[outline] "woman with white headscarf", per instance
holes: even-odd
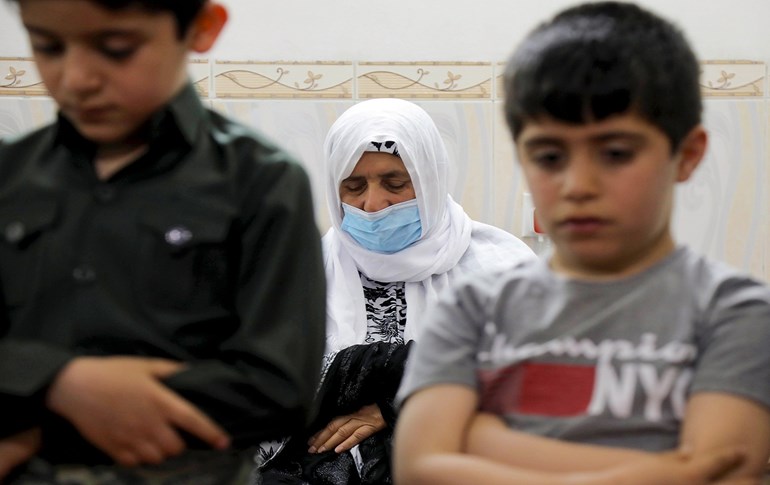
[[[527,245],[503,230],[471,220],[448,193],[449,158],[440,135],[430,116],[416,104],[397,99],[374,99],[352,106],[332,125],[325,142],[327,200],[332,226],[323,238],[323,244],[327,284],[327,350],[324,381],[319,393],[320,411],[308,439],[295,439],[270,467],[286,474],[283,483],[339,484],[390,483],[390,443],[396,416],[392,404],[412,341],[418,340],[424,312],[442,291],[463,275],[512,264],[534,255]],[[302,477],[293,483],[288,475]]]

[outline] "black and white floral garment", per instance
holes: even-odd
[[[360,276],[364,292],[364,298],[366,303],[367,323],[367,333],[364,343],[368,344],[378,342],[382,342],[404,344],[404,330],[406,322],[406,309],[405,286],[404,282],[379,282],[371,280],[362,274]]]

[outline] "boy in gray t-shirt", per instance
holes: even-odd
[[[555,245],[546,259],[522,263],[514,269],[470,278],[458,285],[433,309],[410,361],[398,398],[403,404],[396,435],[395,472],[398,485],[413,483],[642,484],[757,483],[770,452],[770,289],[724,265],[709,261],[674,243],[670,228],[674,185],[689,178],[703,157],[708,137],[700,123],[699,64],[682,34],[667,21],[628,3],[595,3],[569,8],[530,34],[512,57],[506,73],[506,113],[524,175],[535,200],[538,218]]]

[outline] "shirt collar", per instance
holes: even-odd
[[[165,107],[154,114],[150,119],[151,143],[159,137],[167,135],[170,124],[175,126],[186,142],[192,147],[195,143],[200,125],[206,118],[206,112],[198,94],[192,84],[187,83],[180,91]]]
[[[194,145],[200,125],[207,118],[205,109],[192,84],[186,83],[179,93],[172,98],[170,102],[150,116],[148,123],[149,137],[148,141],[151,146],[177,133],[190,146]],[[76,153],[85,153],[90,160],[95,154],[95,148],[94,143],[82,136],[71,122],[59,113],[57,120],[57,129],[54,141],[55,145],[63,145]]]

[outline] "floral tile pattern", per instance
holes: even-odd
[[[310,99],[365,99],[379,97],[397,97],[411,99],[504,99],[503,81],[504,63],[465,62],[260,62],[213,60],[203,59],[190,59],[189,70],[192,82],[203,98]],[[704,97],[764,97],[767,89],[767,65],[762,61],[701,61],[701,81]],[[48,96],[31,58],[0,58],[0,96]],[[213,73],[214,80],[212,93],[211,78]]]
[[[748,61],[702,61],[701,66],[701,84],[704,96],[709,97],[730,96],[753,97],[761,97],[765,95],[767,74],[764,62]]]
[[[700,83],[704,97],[761,97],[765,95],[767,74],[765,63],[757,61],[701,61],[701,76]],[[495,99],[504,99],[504,89],[503,76],[505,68],[505,63],[497,63],[495,67]]]
[[[36,68],[34,62],[31,58],[0,58],[0,96],[47,96],[48,92],[43,84]]]
[[[491,99],[492,87],[492,70],[490,62],[390,62],[385,63],[367,62],[359,62],[357,71],[358,97],[363,99],[368,98],[389,97],[435,99]]]
[[[353,67],[351,62],[319,62],[313,63],[291,62],[280,63],[276,62],[252,62],[216,61],[214,66],[215,86],[215,96],[219,98],[283,98],[348,99],[353,97]]]

